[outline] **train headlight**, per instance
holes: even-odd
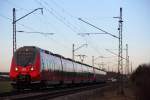
[[[33,71],[34,69],[34,67],[31,67],[30,70]]]
[[[18,67],[15,67],[15,71],[18,71]]]

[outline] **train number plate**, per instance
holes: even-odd
[[[23,68],[22,71],[26,71],[26,68]]]

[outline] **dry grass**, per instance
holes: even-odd
[[[112,91],[107,91],[104,93],[104,96],[101,97],[97,97],[95,100],[135,100],[135,98],[133,94],[132,90],[128,89],[123,90],[125,91],[125,94],[124,95],[119,95],[119,94],[118,95],[116,90],[115,91],[113,90]],[[93,100],[94,100],[94,99]]]
[[[109,89],[103,92],[104,93],[98,92],[88,99],[86,100],[136,100],[135,95],[133,88],[129,87],[125,87],[127,88],[124,88],[124,95],[118,94],[118,89],[116,88]]]
[[[133,92],[132,88],[126,88],[124,89],[125,93],[124,95],[119,95],[117,94],[117,90],[116,86],[112,87],[106,88],[104,90],[98,89],[91,90],[86,92],[86,91],[75,93],[77,94],[73,94],[69,95],[56,98],[52,99],[53,100],[135,100],[134,91]]]

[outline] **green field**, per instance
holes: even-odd
[[[4,92],[8,92],[12,90],[12,85],[11,87],[10,81],[0,81],[0,93]]]

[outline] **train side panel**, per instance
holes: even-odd
[[[62,66],[60,57],[58,57],[49,53],[47,53],[43,51],[41,51],[41,80],[44,81],[45,81],[49,84],[59,84],[62,80]]]
[[[74,67],[72,61],[62,58],[63,74],[63,79],[64,83],[69,84],[67,83],[72,83],[74,81],[76,73],[75,72]]]
[[[96,82],[101,82],[101,83],[105,82],[106,78],[106,72],[103,71],[96,68],[95,67],[95,71],[94,75],[95,73],[95,78]]]

